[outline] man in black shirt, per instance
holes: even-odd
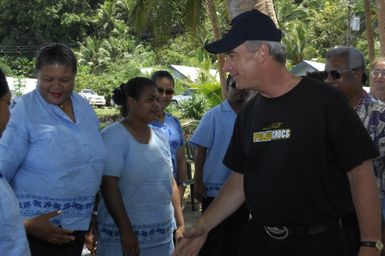
[[[232,28],[222,39],[205,46],[208,51],[214,53],[227,52],[227,58],[223,68],[233,76],[239,89],[252,89],[260,92],[252,99],[239,114],[224,161],[225,165],[234,171],[215,200],[193,227],[185,232],[185,237],[178,245],[174,255],[196,255],[208,232],[245,202],[250,210],[252,217],[243,233],[240,256],[266,255],[271,256],[286,255],[305,256],[346,255],[346,245],[339,218],[353,209],[353,202],[358,217],[362,242],[359,255],[379,255],[381,251],[379,198],[372,169],[371,159],[377,156],[377,152],[360,120],[340,93],[335,89],[321,82],[305,78],[296,77],[288,72],[285,66],[286,50],[281,44],[281,31],[277,29],[270,18],[256,10],[252,10],[237,16],[232,22]]]

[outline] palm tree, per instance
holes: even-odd
[[[216,9],[216,5],[222,1],[206,0],[188,0],[178,1],[178,5],[175,5],[174,1],[166,0],[162,1],[158,0],[138,0],[135,5],[133,13],[137,30],[144,30],[150,21],[157,28],[152,32],[163,31],[164,27],[170,26],[170,20],[164,20],[165,13],[169,14],[178,11],[175,6],[184,6],[183,15],[183,24],[185,29],[193,34],[195,34],[204,23],[204,21],[207,17],[210,19],[214,40],[219,40],[221,36]],[[261,11],[269,15],[276,23],[276,19],[273,2],[272,0],[227,0],[227,9],[230,19],[247,10],[250,10],[256,7],[259,8],[264,8]],[[224,61],[223,55],[218,55],[218,71],[219,71],[223,94],[225,94],[225,75],[222,69]],[[157,10],[162,7],[163,11]]]
[[[214,38],[215,40],[219,40],[221,38],[221,34],[218,22],[218,20],[216,12],[215,4],[213,0],[207,0],[207,4],[208,14],[211,22]],[[225,73],[222,68],[223,68],[224,63],[225,59],[223,54],[219,54],[218,57],[218,68],[221,86],[221,90],[223,98],[226,98],[227,94],[226,85],[226,77]]]
[[[99,4],[99,7],[97,15],[95,22],[100,26],[103,28],[102,36],[107,37],[114,27],[116,22],[116,9],[115,2],[111,0],[106,0],[103,4]]]
[[[367,35],[368,47],[369,63],[372,63],[374,59],[375,55],[374,44],[374,35],[372,26],[371,11],[371,7],[370,0],[364,0],[364,9],[365,15],[366,31]]]
[[[216,2],[213,0],[187,0],[179,1],[175,5],[175,1],[165,0],[160,2],[159,0],[138,0],[134,8],[133,15],[135,18],[135,26],[136,30],[142,31],[146,29],[149,25],[154,27],[153,32],[158,39],[169,27],[176,22],[170,18],[170,14],[181,12],[182,22],[182,30],[190,33],[196,37],[205,24],[205,20],[209,17],[215,41],[221,38],[221,36],[216,9]],[[218,57],[218,69],[223,93],[225,93],[225,83],[226,79],[222,68],[224,60],[223,56]],[[162,11],[157,10],[162,6]],[[178,8],[184,5],[183,9]],[[168,36],[168,38],[170,33],[169,31]]]
[[[255,5],[254,8],[262,12],[271,17],[271,18],[278,27],[278,25],[277,18],[275,13],[273,1],[271,0],[257,0]]]
[[[384,56],[385,58],[385,1],[383,0],[377,0],[377,8],[378,24],[378,28],[380,39],[380,48],[381,56]]]
[[[257,1],[255,0],[227,0],[227,7],[229,15],[231,19],[246,11],[253,9],[257,3]]]
[[[228,11],[231,18],[233,18],[242,13],[249,10],[254,9],[254,8],[271,17],[277,26],[278,24],[274,8],[274,5],[272,0],[227,0]]]
[[[78,52],[77,53],[78,60],[79,64],[83,64],[88,66],[92,69],[93,69],[99,65],[100,52],[99,49],[101,44],[100,40],[89,37],[87,37],[84,44],[80,43],[80,47]]]
[[[130,14],[134,4],[134,1],[132,0],[117,0],[116,3],[116,17],[121,20],[125,22],[127,22],[129,19]]]

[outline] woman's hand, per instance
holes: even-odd
[[[123,252],[123,256],[139,256],[139,243],[136,234],[132,231],[126,231],[122,233],[121,234],[121,241]]]
[[[91,231],[85,235],[85,243],[86,247],[90,252],[92,256],[95,256],[96,254],[97,246],[97,242],[96,244],[97,239],[96,234],[95,234]]]
[[[183,234],[185,230],[185,229],[184,225],[179,225],[177,229],[175,231],[175,244],[178,244],[181,239],[183,238]]]
[[[75,240],[75,237],[72,235],[73,231],[63,229],[59,227],[54,226],[50,221],[50,219],[55,217],[61,214],[61,211],[56,211],[54,212],[46,213],[24,221],[24,225],[27,233],[36,237],[44,240],[49,242],[53,244],[61,244],[69,242]]]
[[[93,214],[92,217],[90,226],[89,230],[85,236],[85,243],[86,247],[90,252],[92,256],[94,256],[96,255],[97,245],[97,224],[96,215]]]

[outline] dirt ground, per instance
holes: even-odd
[[[190,186],[188,186],[185,192],[184,198],[183,199],[183,203],[182,207],[185,221],[185,225],[186,227],[190,227],[193,223],[194,224],[201,214],[201,212],[200,203],[195,200],[194,201],[194,211],[192,211],[192,206],[190,198]]]

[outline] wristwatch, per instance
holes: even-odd
[[[382,242],[379,240],[375,241],[362,241],[360,242],[360,246],[368,247],[372,247],[377,249],[378,251],[382,251],[384,246]]]

